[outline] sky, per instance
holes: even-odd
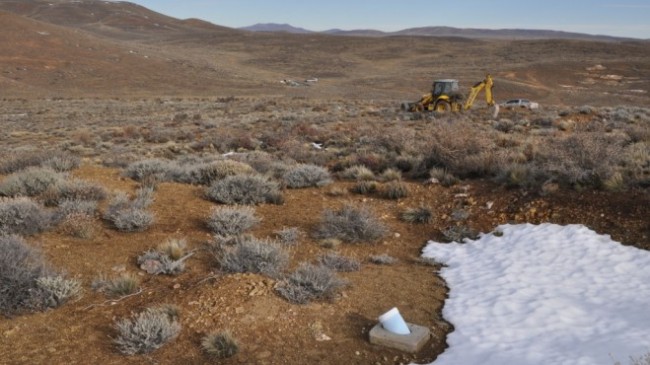
[[[440,273],[449,288],[449,294],[442,311],[443,317],[455,327],[446,339],[449,348],[430,365],[451,365],[466,364],[499,365],[507,364],[528,365],[550,364],[557,365],[604,365],[649,363],[629,361],[629,357],[650,359],[650,311],[646,310],[650,297],[650,252],[621,244],[582,225],[539,224],[501,225],[495,230],[502,234],[485,234],[475,241],[467,240],[462,244],[455,243],[445,244],[430,241],[423,251],[423,256],[445,264]],[[408,323],[408,310],[404,318]]]
[[[220,25],[236,28],[261,23],[285,23],[310,30],[321,31],[335,28],[347,30],[356,29],[374,29],[386,31],[394,31],[408,28],[428,26],[447,26],[463,28],[477,28],[500,29],[509,28],[544,29],[648,39],[650,35],[650,0],[468,0],[459,2],[435,0],[221,0],[128,0],[158,12],[178,18],[199,18]]]

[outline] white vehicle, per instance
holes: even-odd
[[[501,104],[501,106],[509,109],[518,107],[522,108],[533,109],[538,109],[540,105],[536,102],[531,101],[527,99],[511,99]]]

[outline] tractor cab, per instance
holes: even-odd
[[[450,95],[457,94],[459,90],[459,85],[458,80],[452,79],[443,79],[441,80],[437,80],[433,82],[432,89],[432,94],[434,99],[442,95]]]

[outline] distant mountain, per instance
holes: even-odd
[[[280,32],[301,34],[314,33],[314,32],[306,29],[292,26],[288,24],[266,23],[258,23],[253,25],[245,27],[239,28],[237,29],[258,32]]]
[[[631,38],[625,38],[602,35],[594,35],[579,33],[549,30],[523,29],[487,29],[459,28],[440,26],[410,28],[393,32],[386,32],[370,29],[360,29],[350,30],[332,29],[320,32],[316,32],[301,28],[294,27],[288,24],[284,24],[266,23],[267,24],[257,24],[239,29],[254,31],[268,32],[307,33],[317,33],[348,36],[376,37],[391,36],[424,36],[447,37],[459,37],[481,39],[569,39],[582,40],[609,41],[632,40]]]

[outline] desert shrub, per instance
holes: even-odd
[[[38,300],[34,297],[38,290],[37,279],[42,277],[48,275],[49,271],[43,258],[39,251],[31,247],[19,236],[10,236],[0,235],[0,313],[6,316],[22,312],[29,309],[33,309],[38,304]]]
[[[180,239],[172,238],[165,241],[158,246],[158,251],[165,254],[173,260],[178,260],[185,256],[186,252],[187,244],[185,239]]]
[[[402,178],[402,173],[400,170],[392,168],[388,168],[382,172],[380,176],[380,180],[385,182],[392,181],[400,181]]]
[[[408,187],[405,183],[397,181],[392,181],[383,186],[380,192],[382,198],[395,200],[400,199],[408,196],[409,192]]]
[[[255,239],[239,243],[231,247],[222,247],[223,250],[217,258],[218,263],[222,270],[231,273],[242,273],[247,272],[263,274],[272,277],[277,277],[287,265],[289,260],[289,254],[284,250],[278,246],[272,243]]]
[[[449,242],[456,242],[463,243],[466,238],[472,240],[479,238],[477,232],[465,225],[458,225],[456,226],[451,226],[444,229],[442,233],[445,239]]]
[[[374,264],[379,265],[391,265],[397,263],[398,261],[397,259],[387,254],[382,254],[380,255],[373,255],[369,257],[369,261]]]
[[[71,180],[62,180],[58,181],[43,192],[42,199],[46,205],[53,206],[59,205],[63,201],[69,200],[86,201],[99,201],[105,199],[107,194],[105,189],[101,186],[82,180],[76,179]]]
[[[16,234],[25,235],[29,235],[41,232],[48,228],[52,222],[52,215],[41,206],[30,199],[25,197],[19,197],[17,198],[0,198],[0,235]]]
[[[65,200],[60,203],[57,209],[56,214],[57,218],[62,219],[70,215],[76,214],[77,215],[84,215],[92,217],[97,210],[97,202],[95,201],[78,200]]]
[[[49,153],[41,152],[30,152],[26,153],[14,153],[4,157],[0,163],[0,174],[11,174],[18,171],[23,170],[29,167],[35,166],[39,166],[51,156]]]
[[[291,188],[320,187],[330,184],[332,181],[330,174],[325,168],[319,166],[307,164],[300,164],[290,168],[282,177],[283,180],[287,187]]]
[[[144,354],[149,353],[163,346],[164,344],[177,337],[181,329],[181,325],[178,316],[178,309],[170,306],[160,306],[148,308],[130,319],[123,319],[116,322],[116,327],[118,334],[114,342],[120,352],[126,355]]]
[[[404,222],[411,223],[421,224],[430,223],[433,219],[433,213],[431,209],[425,206],[421,206],[416,208],[408,208],[401,213],[400,217]]]
[[[157,275],[179,275],[185,268],[184,260],[189,256],[182,257],[178,259],[173,259],[166,253],[156,250],[149,250],[137,257],[137,264],[145,271],[150,274]]]
[[[363,181],[359,181],[354,185],[350,188],[350,192],[357,194],[364,195],[372,194],[376,192],[378,188],[378,184],[376,181],[362,180]]]
[[[70,171],[79,167],[81,162],[80,158],[71,154],[67,153],[58,153],[48,158],[41,163],[41,166],[50,168],[54,170],[59,172],[63,172]]]
[[[227,177],[221,180],[217,181],[207,188],[205,194],[208,199],[219,203],[230,204],[238,204],[251,205],[263,203],[269,203],[282,204],[282,196],[278,184],[260,175],[237,175]]]
[[[96,236],[100,229],[97,224],[93,216],[83,213],[72,213],[68,215],[67,213],[59,225],[58,230],[62,233],[78,238],[85,239],[91,239]]]
[[[135,293],[139,286],[139,280],[135,275],[128,273],[124,273],[114,278],[107,278],[102,275],[93,281],[92,285],[93,289],[104,293],[110,297],[119,297],[129,295]]]
[[[72,298],[80,296],[82,291],[81,281],[74,279],[67,279],[61,275],[56,275],[54,276],[44,276],[36,279],[36,284],[40,291],[40,298],[44,307],[55,308],[64,304]]]
[[[351,180],[374,180],[375,176],[373,172],[368,168],[362,165],[357,165],[346,168],[338,174],[340,178]]]
[[[211,210],[211,213],[207,220],[207,225],[213,233],[224,236],[240,234],[258,224],[260,220],[254,215],[254,209],[247,207],[216,207]]]
[[[387,228],[373,215],[365,208],[358,209],[350,205],[347,205],[336,211],[328,210],[324,211],[320,223],[315,232],[315,237],[321,239],[332,238],[336,238],[349,243],[357,243],[367,241],[376,241],[382,237],[387,233]]]
[[[449,187],[454,185],[458,182],[458,178],[451,174],[448,170],[443,168],[434,167],[429,170],[429,176],[432,182],[436,182],[440,183],[443,187]]]
[[[361,267],[361,263],[357,260],[353,258],[343,256],[337,253],[329,253],[319,257],[318,262],[322,265],[333,270],[341,272],[346,272],[359,271]]]
[[[108,206],[103,218],[112,223],[115,228],[123,232],[135,232],[144,231],[152,225],[154,221],[154,217],[152,213],[146,210],[153,200],[153,191],[150,189],[139,189],[134,200],[129,200],[128,196],[122,193],[115,196]]]
[[[318,266],[307,263],[302,263],[294,272],[285,279],[279,282],[276,287],[276,291],[289,302],[297,304],[305,304],[314,300],[334,298],[347,283],[339,278],[333,270],[323,266]]]
[[[254,173],[254,169],[249,165],[242,162],[231,160],[218,160],[211,163],[203,165],[197,170],[200,177],[200,183],[203,184],[208,185],[217,180],[230,176],[250,174]]]
[[[238,235],[230,235],[226,236],[218,235],[214,235],[212,241],[208,243],[208,248],[215,257],[220,257],[224,247],[229,246],[235,246],[243,243],[252,241],[257,240],[255,237],[249,234],[242,234]]]
[[[239,346],[237,342],[230,332],[224,331],[225,332],[212,333],[204,337],[201,343],[203,351],[212,359],[220,359],[229,358],[235,355],[239,350]]]
[[[296,227],[286,227],[282,229],[274,232],[279,242],[288,245],[293,245],[297,243],[303,233]]]
[[[64,180],[64,175],[49,168],[35,167],[30,167],[22,171],[17,172],[5,178],[0,184],[0,196],[6,196],[10,197],[21,196],[36,196],[44,192],[52,186]]]
[[[145,160],[137,161],[128,165],[124,173],[128,177],[132,178],[134,180],[139,181],[153,177],[159,181],[165,180],[166,175],[172,168],[172,164],[170,161],[158,159],[149,159]]]

